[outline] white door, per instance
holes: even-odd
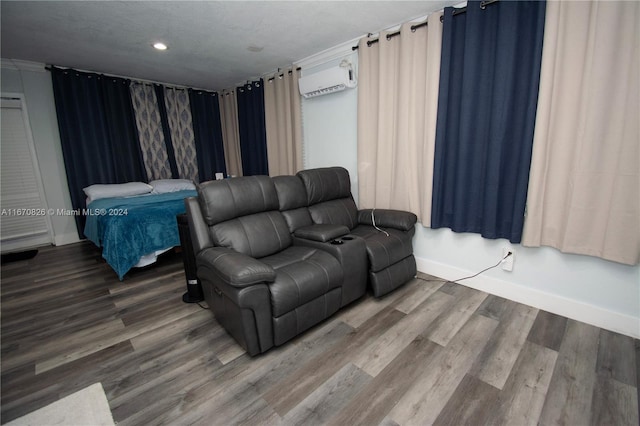
[[[4,253],[53,243],[53,235],[50,217],[46,202],[24,101],[21,95],[11,96],[2,95],[1,101],[0,178],[0,250]]]

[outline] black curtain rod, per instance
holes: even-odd
[[[269,77],[268,82],[269,82],[273,81],[275,78],[275,76],[270,78]],[[297,67],[296,70],[296,71],[300,71],[301,69],[301,67]],[[288,73],[289,75],[292,74],[292,70],[288,70]],[[277,74],[281,73],[278,70]],[[284,75],[283,73],[282,76]]]
[[[480,9],[484,10],[488,5],[498,2],[500,0],[485,0],[480,3]],[[467,8],[468,7],[464,7],[456,9],[452,12],[452,16],[455,16],[466,12]],[[444,18],[444,15],[440,17],[440,22],[443,22]]]
[[[411,26],[411,32],[415,32],[418,28],[429,25],[428,24],[427,20],[425,22]],[[390,33],[386,35],[387,40],[389,40],[394,37],[400,35],[401,31],[395,31],[397,32]],[[369,47],[374,44],[379,42],[379,39],[375,39],[367,41],[367,46]],[[352,47],[352,51],[354,51],[358,49],[358,45]]]
[[[51,72],[55,68],[64,71],[71,72],[75,72],[85,74],[90,74],[95,75],[101,78],[119,78],[128,81],[136,81],[128,77],[125,77],[114,75],[100,73],[93,71],[85,71],[77,70],[74,68],[61,67],[57,67],[53,65],[47,65],[43,68],[47,71]],[[155,83],[158,84],[160,83]]]
[[[466,12],[467,7],[465,5],[465,7],[454,9],[454,11],[452,13],[452,17],[457,15],[462,14]],[[443,22],[444,20],[444,15],[440,16],[440,22]]]
[[[140,80],[131,79],[131,78],[112,76],[116,78],[121,78],[127,81],[135,82],[139,82],[143,84],[148,83],[154,85],[164,85],[163,83],[153,82],[148,82]],[[87,73],[90,74],[95,74],[101,77],[109,78],[110,76],[93,72],[78,71],[72,68],[58,68],[64,70],[68,70]],[[50,65],[45,66],[45,70],[51,71],[55,66]],[[210,90],[200,89],[196,89],[184,87],[185,89],[190,89],[198,91],[212,91]],[[166,86],[172,88],[184,88],[179,86]],[[297,66],[296,70],[299,71],[303,68]],[[273,81],[275,78],[271,78],[267,81]],[[289,69],[288,73],[290,74],[293,72]],[[213,93],[217,93],[214,90]]]
[[[498,2],[500,0],[484,0],[480,3],[480,7],[483,11],[488,5]],[[466,12],[467,7],[461,7],[463,8],[458,8],[453,11],[452,16],[455,16]],[[423,26],[427,26],[427,20],[425,22],[411,26],[411,31],[414,32],[418,28]],[[389,40],[394,37],[400,34],[400,30],[392,33],[387,34],[386,38]],[[374,44],[379,42],[379,39],[375,39],[367,41],[367,46],[369,47]],[[352,51],[358,50],[359,46],[357,45],[352,47]],[[440,22],[443,22],[444,16],[440,16]]]

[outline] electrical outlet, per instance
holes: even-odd
[[[502,269],[506,271],[512,271],[513,269],[515,257],[515,252],[513,248],[509,247],[504,247],[503,250],[503,254]],[[507,258],[506,256],[510,253],[511,253]]]

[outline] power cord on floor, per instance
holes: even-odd
[[[460,278],[455,280],[433,279],[426,279],[418,277],[417,278],[423,281],[430,282],[458,283],[461,281],[473,278],[487,271],[495,268],[502,264],[506,259],[512,255],[512,253],[510,250],[499,262],[476,273],[472,275]]]

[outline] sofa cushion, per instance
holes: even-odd
[[[358,225],[357,218],[357,208],[352,198],[342,198],[316,204],[309,207],[309,212],[314,223],[319,224],[324,224],[341,225],[345,226],[351,230]]]
[[[296,209],[284,211],[281,212],[287,224],[290,233],[293,233],[300,228],[311,226],[313,225],[313,222],[307,207],[302,207]]]
[[[412,243],[412,233],[405,232],[390,228],[386,229],[387,234],[367,225],[360,225],[351,231],[352,234],[364,238],[370,265],[370,271],[375,272],[379,271],[413,254]]]
[[[267,176],[248,176],[242,177],[205,182],[198,185],[198,198],[205,222],[210,226],[238,217],[266,211],[278,210],[279,206],[278,197],[272,180]]]
[[[308,226],[314,224],[307,208],[307,195],[302,180],[296,176],[277,176],[272,179],[275,186],[279,201],[279,208],[283,215],[291,233],[295,232],[299,228]]]
[[[273,255],[260,259],[260,261],[276,269],[276,277],[274,282],[269,284],[271,295],[272,311],[273,317],[278,317],[299,307],[327,293],[334,288],[341,288],[343,281],[343,271],[337,259],[323,251],[301,246],[294,246]]]
[[[302,181],[306,190],[308,202],[309,206],[322,202],[342,198],[351,198],[351,184],[349,174],[345,168],[339,167],[331,167],[329,168],[320,168],[300,171],[296,174]]]
[[[308,204],[306,191],[302,180],[296,176],[277,176],[272,178],[278,196],[279,204],[279,209],[283,211],[295,209],[302,207],[306,207]]]
[[[226,247],[255,258],[259,258],[270,255],[289,247],[292,243],[292,238],[282,214],[278,211],[270,211],[244,216],[223,222],[210,227],[210,235],[215,246]]]

